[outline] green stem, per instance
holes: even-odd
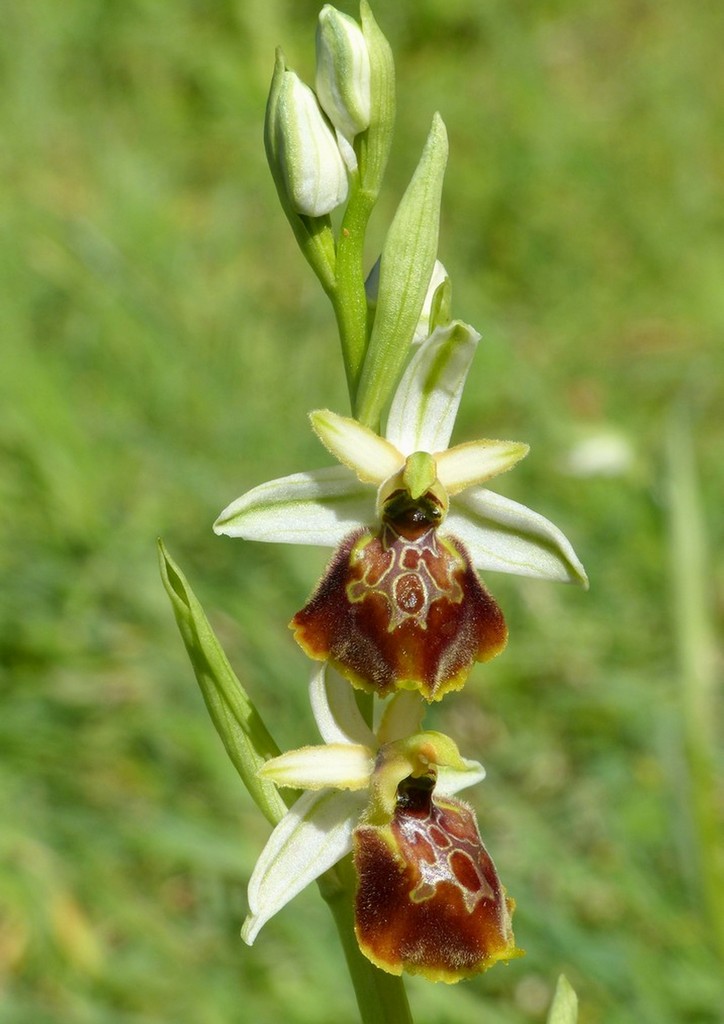
[[[715,683],[715,649],[707,589],[708,569],[704,523],[689,425],[685,414],[679,410],[672,420],[669,436],[669,506],[675,629],[679,656],[681,686],[680,693],[685,746],[688,763],[690,805],[695,837],[700,891],[710,922],[713,939],[724,959],[724,864],[720,842],[720,817],[717,803]]]
[[[347,857],[319,879],[319,888],[333,915],[355,991],[362,1024],[413,1024],[402,978],[382,971],[373,965],[360,951],[354,931],[353,895],[355,879],[351,856]]]
[[[367,322],[367,304],[363,266],[364,240],[367,226],[375,201],[375,196],[360,187],[357,179],[352,185],[352,191],[338,237],[335,272],[336,276],[336,288],[331,296],[339,330],[352,411],[356,416],[356,398],[360,374],[366,351],[368,337]]]

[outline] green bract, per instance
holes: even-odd
[[[559,975],[554,996],[547,1018],[546,1024],[576,1024],[578,1017],[578,1001],[576,993],[564,975]]]
[[[364,194],[374,202],[379,192],[391,147],[395,116],[395,97],[394,62],[390,47],[374,18],[366,0],[360,0],[360,18],[370,64],[370,116],[369,127],[354,141],[358,152],[360,185]]]
[[[231,760],[252,797],[270,822],[276,823],[285,815],[286,807],[275,788],[270,782],[258,776],[258,770],[267,760],[280,753],[261,719],[254,705],[234,673],[199,603],[183,575],[168,554],[163,544],[159,541],[159,558],[162,580],[171,603],[178,626],[208,710]]]
[[[399,205],[386,237],[380,260],[377,307],[357,393],[357,414],[363,423],[376,426],[402,368],[419,321],[437,255],[441,194],[448,152],[447,135],[442,119],[436,114],[418,166]]]

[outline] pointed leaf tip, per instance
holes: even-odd
[[[254,704],[234,673],[210,625],[200,604],[177,565],[173,561],[163,545],[159,541],[159,555],[162,581],[171,602],[178,627],[209,714],[231,760],[250,794],[270,822],[277,823],[286,814],[286,806],[272,782],[257,777],[258,770],[266,760],[279,754],[279,750],[265,726]]]
[[[375,425],[398,380],[418,323],[437,254],[442,185],[448,156],[447,134],[441,118],[436,114],[415,172],[400,202],[386,237],[381,256],[377,307],[357,393],[357,410],[361,422]]]
[[[578,1014],[578,999],[575,991],[565,976],[561,974],[558,979],[554,996],[548,1015],[546,1024],[577,1024]]]

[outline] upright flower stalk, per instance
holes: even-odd
[[[330,464],[255,485],[229,504],[214,524],[216,533],[249,541],[321,545],[333,549],[328,568],[290,624],[296,640],[313,664],[308,696],[322,742],[282,753],[228,663],[184,577],[161,546],[162,577],[212,719],[246,787],[274,828],[248,882],[249,913],[241,933],[247,943],[306,886],[316,880],[335,915],[364,1022],[411,1020],[399,975],[416,972],[433,981],[458,982],[520,955],[512,930],[513,903],[483,842],[473,809],[456,794],[484,779],[482,764],[463,755],[449,736],[424,728],[425,709],[463,687],[475,663],[487,661],[503,652],[509,637],[502,609],[477,573],[502,572],[587,585],[584,569],[562,531],[539,514],[487,487],[529,453],[519,440],[451,440],[466,378],[481,337],[474,327],[452,317],[450,279],[437,254],[442,184],[448,155],[445,125],[436,113],[422,155],[390,225],[379,259],[370,272],[362,263],[366,228],[382,182],[394,122],[394,77],[390,48],[363,0],[359,23],[326,4],[318,19],[314,89],[301,80],[278,50],[267,108],[264,143],[279,197],[298,244],[330,299],[338,326],[352,414],[325,409],[310,412],[311,427],[326,451]]]

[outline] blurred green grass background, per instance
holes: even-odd
[[[251,952],[239,940],[248,875],[269,831],[240,785],[208,720],[157,575],[154,539],[162,535],[207,609],[234,665],[283,747],[315,740],[306,698],[307,666],[284,624],[305,599],[324,562],[324,552],[218,540],[209,526],[225,503],[259,481],[329,461],[305,424],[310,407],[347,408],[331,313],[279,211],[260,140],[274,45],[283,42],[290,64],[311,79],[316,5],[307,0],[37,1],[0,8],[0,333],[0,522],[2,709],[0,716],[0,1023],[5,1024],[325,1024],[356,1019],[353,1001],[327,909],[311,889],[269,924]],[[517,904],[516,937],[528,956],[455,989],[411,981],[411,999],[419,1024],[541,1022],[558,972],[565,971],[580,994],[583,1024],[710,1024],[721,1019],[722,896],[717,823],[713,630],[721,627],[724,586],[721,559],[724,260],[723,6],[665,1],[378,0],[374,11],[396,52],[400,116],[386,190],[373,223],[370,262],[418,156],[434,109],[442,111],[451,140],[440,254],[454,281],[455,312],[484,332],[455,437],[502,436],[530,441],[532,454],[499,488],[548,515],[569,534],[591,575],[591,593],[493,575],[487,581],[507,613],[510,649],[428,717],[488,766],[488,781],[473,795],[484,837]],[[580,442],[612,435],[624,455],[608,474],[575,471]]]

